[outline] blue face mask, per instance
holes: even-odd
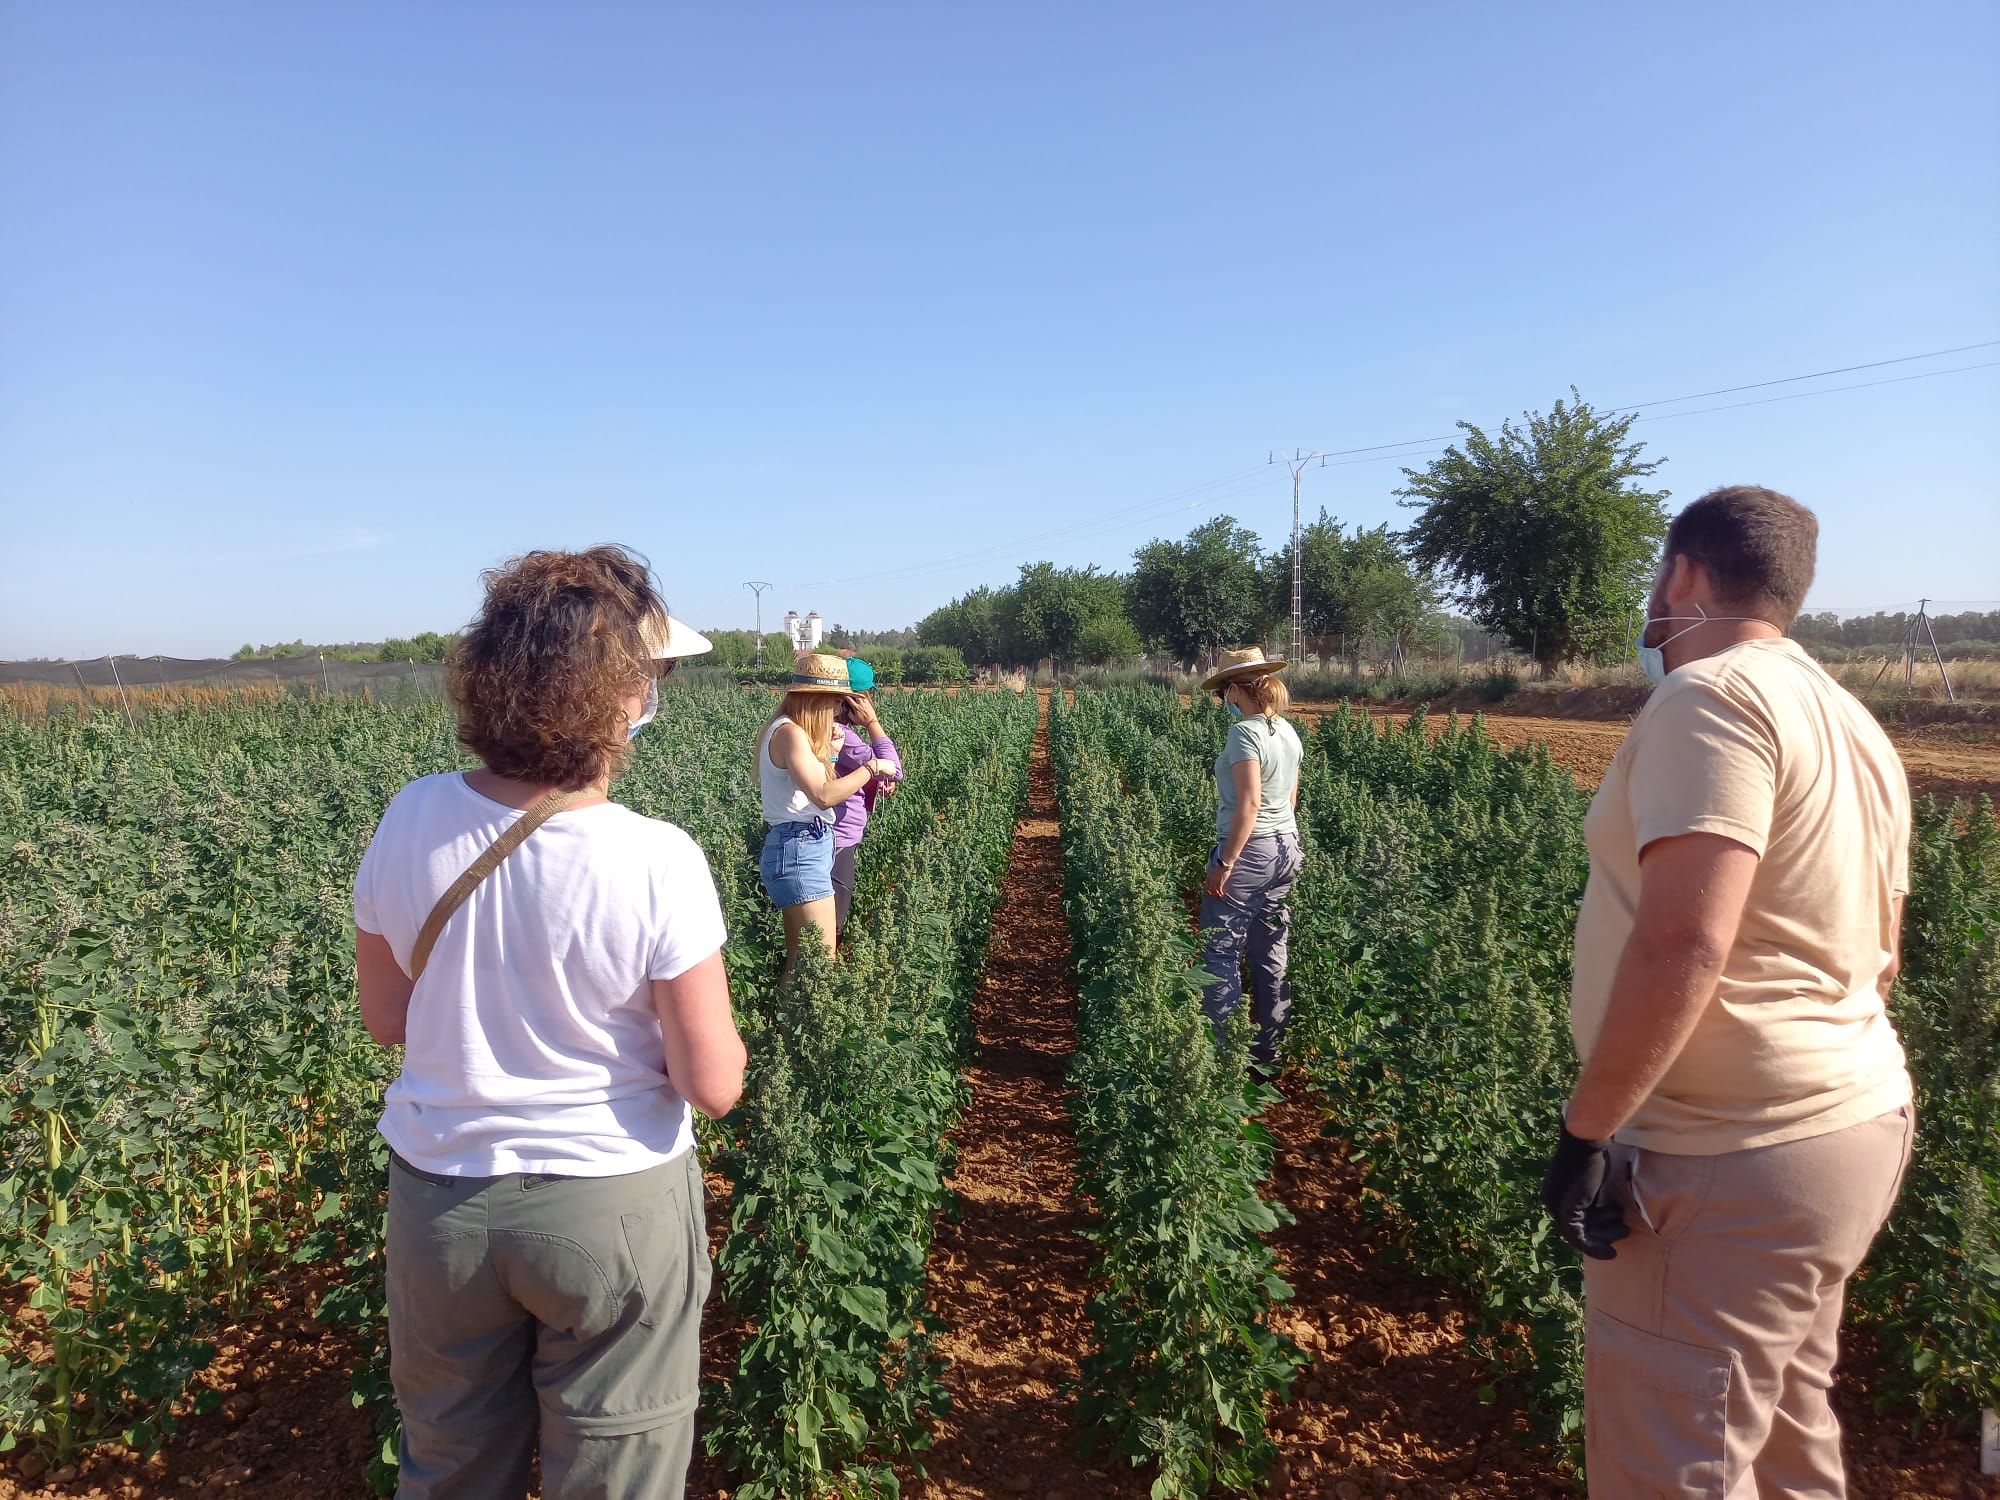
[[[1233,720],[1240,720],[1244,718],[1244,712],[1239,705],[1232,703],[1226,703],[1227,710]]]
[[[649,681],[648,691],[644,707],[638,719],[628,724],[628,740],[635,739],[640,730],[655,717],[659,704],[657,680]]]

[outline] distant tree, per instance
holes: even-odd
[[[918,684],[965,682],[970,674],[964,658],[955,647],[944,645],[915,646],[902,654],[902,680],[907,683]]]
[[[1345,652],[1347,639],[1355,633],[1348,616],[1347,541],[1341,524],[1322,508],[1317,519],[1301,527],[1301,621],[1308,651],[1323,659]],[[1269,612],[1276,621],[1289,622],[1292,596],[1292,543],[1288,537],[1282,548],[1268,559]]]
[[[1155,540],[1135,552],[1135,568],[1128,585],[1131,618],[1144,640],[1162,646],[1180,661],[1192,661],[1223,646],[1260,641],[1274,618],[1262,563],[1262,551],[1256,535],[1225,514],[1196,527],[1182,542]]]
[[[1121,608],[1120,613],[1101,615],[1087,622],[1078,636],[1074,658],[1080,664],[1096,666],[1123,665],[1134,661],[1143,653],[1143,644],[1136,629]]]
[[[848,647],[864,654],[871,649],[890,647],[906,650],[921,643],[917,630],[913,626],[899,629],[878,631],[854,630],[849,632]]]
[[[874,669],[877,683],[887,685],[897,685],[905,680],[906,664],[905,654],[900,648],[885,646],[869,650],[866,657]]]
[[[375,659],[385,662],[439,662],[444,660],[457,637],[433,632],[422,632],[410,638],[393,638],[383,643]]]
[[[753,631],[734,629],[714,629],[703,632],[710,639],[712,650],[708,655],[698,659],[701,665],[716,667],[728,671],[746,671],[756,666],[756,639]]]
[[[759,665],[766,670],[781,670],[789,672],[794,658],[794,650],[790,640],[782,630],[765,634]]]
[[[952,646],[969,662],[991,664],[1001,661],[1001,647],[999,609],[1003,597],[1012,592],[984,586],[972,590],[929,614],[915,628],[920,644]]]
[[[1344,535],[1342,526],[1322,509],[1317,520],[1301,529],[1302,611],[1307,650],[1322,661],[1344,655],[1357,670],[1363,655],[1399,661],[1409,649],[1435,649],[1449,629],[1438,604],[1439,587],[1416,569],[1399,541],[1385,525]],[[1282,626],[1289,618],[1291,590],[1291,550],[1290,541],[1268,560],[1267,574],[1272,613]]]
[[[1048,658],[1065,662],[1077,661],[1084,632],[1094,620],[1124,618],[1124,592],[1119,579],[1099,573],[1094,565],[1083,568],[1060,568],[1049,562],[1022,565],[1018,581],[998,611],[1001,621],[1002,653],[1011,662],[1026,663]]]
[[[1573,405],[1558,401],[1550,415],[1527,414],[1525,430],[1505,422],[1496,439],[1469,423],[1457,424],[1468,436],[1423,471],[1405,469],[1404,503],[1423,511],[1405,537],[1416,564],[1447,579],[1475,621],[1535,658],[1545,673],[1572,659],[1609,657],[1625,650],[1651,584],[1667,522],[1663,504],[1669,493],[1638,487],[1660,464],[1639,459],[1644,445],[1626,441],[1633,415],[1603,419],[1572,390]]]

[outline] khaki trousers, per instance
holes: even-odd
[[[1828,1401],[1846,1284],[1889,1214],[1909,1161],[1914,1115],[1905,1108],[1826,1135],[1722,1155],[1678,1156],[1641,1149],[1625,1207],[1630,1237],[1618,1243],[1616,1260],[1586,1260],[1586,1464],[1594,1500],[1845,1500],[1839,1425]]]
[[[386,1247],[392,1380],[403,1420],[398,1500],[519,1500],[527,1495],[531,1460],[539,1445],[543,1500],[680,1500],[693,1448],[699,1376],[700,1316],[711,1278],[703,1208],[704,1185],[694,1150],[653,1168],[605,1179],[534,1175],[445,1178],[392,1161]]]

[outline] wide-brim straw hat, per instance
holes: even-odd
[[[1224,650],[1220,664],[1200,685],[1201,691],[1208,691],[1229,683],[1282,671],[1288,664],[1286,659],[1266,656],[1260,647]]]
[[[852,693],[847,659],[837,655],[804,651],[795,654],[791,679],[786,686],[786,692],[823,693],[845,695]]]
[[[656,660],[688,658],[710,652],[714,647],[709,639],[683,622],[669,616],[648,618],[642,625],[642,637],[648,656]]]

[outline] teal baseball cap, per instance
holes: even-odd
[[[875,673],[871,664],[859,658],[849,658],[847,664],[850,690],[857,692],[871,691],[875,685]]]

